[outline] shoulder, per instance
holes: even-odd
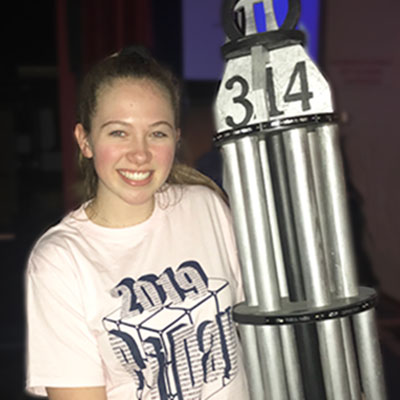
[[[223,201],[219,194],[210,188],[203,185],[182,185],[183,187],[184,195],[188,201],[195,201],[213,203],[223,203]]]
[[[77,232],[77,228],[74,224],[75,211],[69,213],[60,221],[46,230],[37,240],[34,244],[29,255],[28,262],[27,271],[31,273],[44,271],[47,266],[51,265],[58,268],[67,264],[67,260],[71,259],[71,249],[72,243],[76,240]]]
[[[174,214],[179,214],[188,215],[191,219],[195,218],[197,219],[208,216],[213,219],[218,220],[230,218],[230,211],[227,205],[220,195],[212,189],[202,185],[172,185],[168,189],[168,196],[170,201],[168,207],[170,212]]]
[[[212,208],[225,208],[228,206],[217,192],[206,186],[200,184],[188,185],[180,185],[172,185],[167,189],[167,193],[170,205],[175,205],[177,206],[194,208],[198,207],[203,208],[203,207]]]
[[[183,201],[188,201],[196,199],[206,198],[210,196],[213,196],[215,192],[209,188],[200,184],[177,184],[167,184],[164,189],[157,193],[157,198],[159,203],[166,205],[177,204]]]

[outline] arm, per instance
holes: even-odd
[[[27,377],[27,392],[38,395],[46,395],[46,387],[57,388],[86,388],[91,387],[98,388],[104,386],[105,382],[103,368],[96,338],[88,325],[84,309],[83,297],[79,287],[79,281],[76,275],[74,266],[67,253],[56,244],[51,243],[44,248],[39,248],[30,256],[26,278],[27,326],[27,355],[26,359]],[[98,399],[83,395],[79,397],[64,397],[55,392],[50,398],[56,400],[70,399]],[[101,400],[107,397],[97,397]]]
[[[107,400],[106,392],[104,386],[100,387],[76,388],[51,388],[47,387],[46,390],[49,400]]]

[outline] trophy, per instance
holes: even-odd
[[[339,140],[338,117],[334,110],[331,91],[328,83],[304,48],[305,35],[296,29],[301,11],[300,0],[288,0],[288,12],[282,24],[277,26],[273,0],[224,0],[223,5],[223,24],[226,36],[222,51],[226,64],[214,105],[216,131],[214,142],[223,156],[223,185],[229,196],[244,282],[245,301],[234,307],[233,318],[238,323],[245,355],[247,373],[252,400],[382,400],[386,398],[382,364],[375,317],[376,294],[373,289],[359,286],[356,271],[356,260],[347,202],[347,194]],[[258,32],[256,12],[261,7],[266,32]]]

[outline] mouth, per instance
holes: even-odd
[[[134,171],[122,170],[118,170],[119,174],[123,177],[129,181],[133,183],[143,183],[149,180],[152,174],[152,171]]]

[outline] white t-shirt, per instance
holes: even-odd
[[[229,211],[227,207],[213,191],[201,186],[171,186],[165,191],[157,194],[155,210],[148,220],[132,227],[117,229],[101,227],[88,220],[83,206],[67,215],[60,223],[47,231],[37,242],[30,255],[26,276],[27,296],[27,390],[34,394],[45,395],[45,387],[74,387],[105,386],[109,400],[186,399],[249,399],[241,351],[231,313],[232,306],[243,300],[240,271]]]

